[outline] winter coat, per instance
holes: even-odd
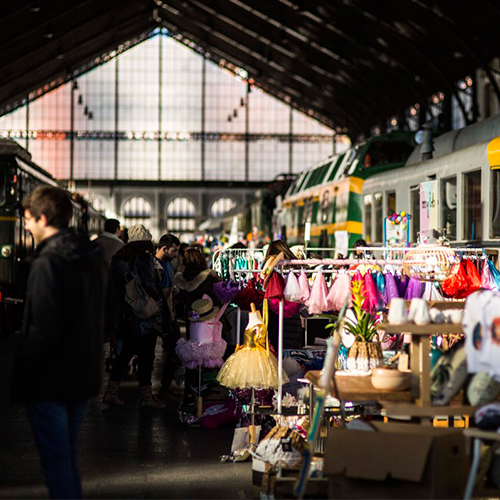
[[[194,301],[201,299],[204,294],[208,295],[212,300],[215,306],[221,306],[220,302],[216,297],[213,290],[213,285],[221,280],[217,273],[210,269],[194,271],[187,269],[182,273],[177,273],[174,277],[174,283],[179,291],[179,298],[182,302],[184,306],[184,316],[186,317]]]
[[[116,331],[118,339],[142,336],[153,332],[160,333],[163,328],[163,308],[154,316],[146,320],[141,320],[135,315],[130,307],[125,301],[125,276],[128,271],[133,269],[135,265],[134,262],[114,259],[110,268],[110,276],[114,291],[114,304],[110,313],[115,316],[118,327]],[[157,267],[155,267],[155,259],[150,253],[144,252],[136,257],[137,272],[141,280],[141,283],[146,293],[156,301],[163,304],[163,294],[160,284],[161,268],[159,262]]]
[[[96,244],[100,247],[104,260],[109,267],[112,257],[125,245],[123,241],[115,235],[111,233],[105,231],[95,240]]]
[[[104,314],[107,280],[107,270],[99,248],[85,237],[76,234],[71,230],[62,230],[37,245],[29,276],[21,340],[14,364],[11,387],[12,400],[37,401],[67,401],[88,399],[98,394],[101,381]]]

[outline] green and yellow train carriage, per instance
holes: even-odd
[[[363,142],[354,145],[342,154],[330,157],[302,173],[290,187],[284,199],[281,211],[278,215],[282,229],[282,235],[286,234],[287,242],[291,245],[304,243],[306,221],[311,223],[311,239],[309,245],[313,247],[335,247],[335,231],[347,231],[349,248],[363,235],[362,218],[363,210],[362,187],[366,178],[382,172],[403,167],[415,145],[412,132],[393,132],[388,134],[373,137]]]

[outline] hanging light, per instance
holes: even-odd
[[[83,96],[80,94],[78,97],[78,104],[81,105],[83,104]]]
[[[235,119],[238,115],[237,111],[235,108],[233,111],[233,116]]]
[[[88,115],[88,106],[85,106],[84,111],[84,115]]]
[[[245,101],[243,97],[241,98],[240,99],[240,106],[243,107],[245,106]]]

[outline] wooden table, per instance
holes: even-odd
[[[412,388],[411,395],[416,398],[416,405],[424,407],[430,407],[431,402],[430,383],[430,354],[429,341],[431,336],[437,334],[455,334],[462,333],[462,326],[453,324],[434,324],[422,325],[408,324],[396,325],[383,323],[376,326],[388,333],[406,333],[411,334],[412,338],[411,343],[411,353]]]

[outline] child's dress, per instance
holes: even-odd
[[[231,389],[239,388],[270,389],[278,390],[278,372],[277,359],[270,351],[267,336],[267,330],[259,311],[251,311],[249,315],[249,322],[245,331],[243,345],[237,347],[235,353],[230,356],[221,368],[216,380],[222,385]],[[283,370],[283,383],[287,383],[289,379]]]

